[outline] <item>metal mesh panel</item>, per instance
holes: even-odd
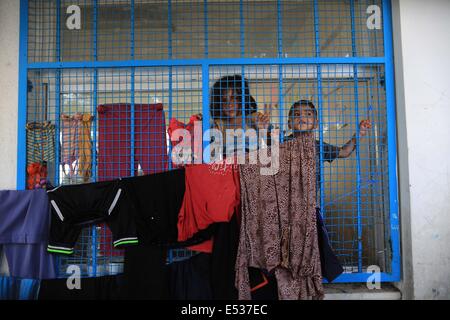
[[[28,47],[27,78],[33,85],[27,96],[26,122],[50,122],[54,127],[54,157],[47,162],[48,180],[55,185],[100,181],[173,169],[170,159],[172,147],[166,131],[172,118],[188,123],[193,114],[203,113],[203,129],[214,127],[215,119],[210,113],[210,103],[215,98],[212,89],[217,80],[227,76],[239,76],[247,81],[249,92],[257,106],[253,111],[269,116],[271,130],[280,128],[280,140],[284,141],[292,132],[289,123],[289,110],[295,101],[310,100],[317,112],[316,138],[320,147],[318,158],[321,173],[317,185],[318,200],[334,248],[350,277],[345,281],[354,281],[372,265],[379,265],[382,272],[392,272],[392,231],[391,227],[394,191],[391,177],[396,174],[388,151],[396,147],[388,144],[392,105],[388,100],[386,78],[392,74],[386,66],[384,25],[368,27],[374,14],[368,7],[386,8],[384,1],[321,1],[317,0],[297,1],[238,0],[190,1],[111,0],[57,1],[30,0],[28,6]],[[104,224],[84,229],[78,240],[75,255],[60,260],[61,276],[68,264],[80,264],[84,276],[120,273],[123,267],[123,251],[113,249],[111,235]],[[343,147],[355,133],[357,147],[349,156],[329,162],[322,161],[325,154],[324,144]],[[81,138],[77,115],[91,115],[89,134]],[[359,136],[359,123],[368,118],[373,125],[366,136]],[[187,251],[170,251],[169,261],[190,255]],[[251,115],[242,116],[242,125],[251,123]],[[114,112],[108,119],[102,110],[106,106]],[[155,116],[162,120],[158,125],[150,122]],[[79,17],[79,29],[74,23]]]

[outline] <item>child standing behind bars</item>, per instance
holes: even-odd
[[[316,129],[318,125],[317,116],[317,111],[313,103],[308,100],[299,100],[292,105],[289,111],[288,127],[294,132],[284,139],[287,140],[294,138],[303,131],[310,131]],[[323,153],[322,160],[330,163],[337,158],[348,158],[356,148],[356,132],[347,143],[340,147],[323,142]],[[370,120],[362,120],[359,125],[359,138],[366,136],[368,132],[371,128],[371,124]],[[316,171],[318,184],[320,187],[320,164],[318,163],[320,158],[320,141],[316,140],[316,154],[317,160]]]
[[[289,111],[288,127],[294,132],[290,136],[286,137],[286,140],[292,139],[299,135],[302,131],[310,131],[316,129],[318,124],[317,117],[317,111],[313,103],[307,100],[299,100],[292,105]],[[318,227],[320,258],[321,260],[322,274],[328,281],[332,281],[344,271],[332,249],[329,241],[328,234],[322,219],[320,208],[316,208],[317,229]],[[348,158],[356,148],[356,132],[351,139],[341,147],[322,142],[323,148],[322,161],[332,162],[337,158]],[[316,179],[317,191],[320,187],[320,141],[316,140]],[[371,124],[370,120],[362,120],[359,125],[359,138],[366,136],[368,132],[371,128]]]
[[[254,129],[257,131],[263,129],[268,129],[270,120],[268,113],[262,113],[257,111],[257,105],[255,100],[250,94],[248,81],[240,75],[232,75],[230,76],[225,76],[216,81],[212,88],[210,98],[210,112],[214,124],[213,127],[217,129],[222,133],[224,145],[230,147],[227,151],[235,152],[240,148],[236,140],[232,141],[226,141],[226,130],[230,129],[234,130],[239,129],[247,130],[248,129]],[[243,111],[245,115],[245,127],[242,116]],[[198,113],[197,118],[201,121],[202,115]],[[246,142],[246,150],[249,148],[248,142]]]

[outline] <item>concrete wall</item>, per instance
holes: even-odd
[[[14,189],[16,185],[17,143],[18,83],[19,22],[20,1],[16,0],[0,0],[0,46],[2,49],[0,51],[0,189]]]
[[[18,63],[19,41],[19,1],[15,0],[2,0],[0,3],[0,46],[3,50],[0,50],[0,146],[0,189],[14,189],[16,184],[17,132],[17,116],[18,94]],[[0,274],[7,274],[8,270],[8,266],[2,253],[0,251]]]
[[[398,21],[394,25],[402,33],[396,35],[397,92],[399,116],[399,121],[406,120],[406,125],[399,125],[399,151],[408,153],[400,155],[401,200],[402,218],[404,277],[403,288],[407,297],[418,299],[450,299],[450,201],[450,127],[448,123],[450,119],[450,43],[447,38],[450,28],[450,0],[436,0],[424,2],[419,0],[400,0],[395,4]],[[401,144],[407,141],[407,148]]]

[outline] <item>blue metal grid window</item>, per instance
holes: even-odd
[[[380,266],[382,281],[400,281],[400,263],[396,157],[395,113],[390,0],[305,1],[237,0],[192,1],[178,0],[21,0],[20,84],[19,115],[18,188],[26,188],[26,159],[27,123],[50,121],[55,127],[55,158],[47,163],[48,179],[55,185],[112,179],[123,174],[116,171],[106,173],[101,167],[108,161],[119,167],[125,165],[129,176],[148,172],[138,152],[141,136],[139,106],[162,104],[166,128],[172,118],[187,122],[192,114],[203,113],[203,130],[212,124],[209,110],[210,90],[215,82],[223,76],[240,74],[249,81],[250,91],[257,103],[259,111],[268,112],[272,126],[280,129],[280,140],[289,134],[288,113],[294,101],[305,99],[313,102],[318,112],[317,139],[320,143],[322,160],[324,142],[341,146],[356,132],[357,148],[348,159],[336,159],[333,163],[321,162],[319,197],[325,223],[329,229],[332,246],[346,269],[336,282],[365,282],[372,273],[367,268],[372,265]],[[73,256],[60,260],[62,277],[68,264],[82,265],[82,276],[95,276],[120,273],[123,267],[123,252],[111,248],[111,239],[103,225],[83,229]],[[72,138],[61,117],[72,117],[78,113],[91,115],[88,160],[63,161],[71,151],[67,143]],[[128,105],[125,120],[105,129],[99,118],[98,107],[112,104]],[[115,145],[115,152],[127,158],[101,159],[103,130],[126,132],[108,141]],[[359,137],[359,121],[370,118],[373,127],[365,138]],[[162,159],[171,151],[170,141],[166,141],[164,150],[143,150]],[[368,8],[380,8],[379,25],[371,28],[368,21],[378,13]],[[170,251],[169,262],[190,254],[184,251]],[[151,166],[171,168],[169,161],[164,164],[152,159]],[[78,9],[79,27],[69,25]],[[90,164],[87,179],[81,173],[86,161]]]

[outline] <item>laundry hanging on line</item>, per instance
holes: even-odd
[[[290,242],[289,231],[287,234],[286,231],[290,229],[285,227],[287,226],[282,227],[283,231],[283,232],[280,233],[280,237],[284,240],[281,242],[286,246],[282,246],[281,250],[282,254],[283,257],[282,262],[285,266],[289,266],[290,262],[290,254],[291,256],[290,247]],[[145,176],[139,177],[133,177],[121,179],[121,180],[126,181],[128,181],[128,185],[133,184],[140,179],[153,179],[159,175],[162,177],[166,176],[169,172],[163,172],[163,173]],[[209,172],[205,175],[207,176],[212,173],[211,172],[211,168],[215,168],[213,166],[207,165],[199,165],[197,166],[187,166],[183,169],[181,170],[190,170],[194,168],[198,168],[196,170],[203,170],[203,173]],[[192,226],[194,231],[197,227],[197,231],[202,230],[203,224],[202,226],[202,221],[200,218],[197,222],[195,219],[197,219],[202,216],[194,214],[193,219],[194,217],[193,223],[187,223],[187,221],[185,221],[187,226]],[[151,200],[150,194],[147,193],[145,196],[138,196],[142,198],[140,199],[146,199],[142,202],[145,204],[145,200],[155,201],[161,200],[160,199],[159,197],[155,197]],[[179,215],[178,220],[178,224],[186,218],[184,217],[182,212],[183,210],[183,206],[181,206],[180,211],[175,210],[173,211]],[[287,281],[291,281],[293,277],[289,278],[290,277],[284,277],[288,274],[279,273],[277,277],[277,280],[281,279],[285,279]],[[205,194],[203,195],[199,195],[199,199],[204,202],[208,197],[208,193],[212,191],[210,190],[205,190]],[[144,189],[149,189],[148,186],[149,184],[143,180],[142,184],[141,182],[142,188],[138,187],[137,189],[146,190]],[[196,180],[186,177],[189,175],[187,175],[183,178],[185,178],[185,186],[189,186],[189,182],[193,182]],[[191,207],[193,203],[195,207],[195,201],[190,195],[186,195],[186,191],[183,196],[186,197],[191,201]],[[294,291],[297,290],[300,298],[302,298],[304,293],[300,292],[304,288],[300,286],[298,290],[294,288]],[[202,186],[204,189],[205,187],[200,184],[198,186],[193,188],[193,190],[197,191],[201,190]],[[206,218],[206,225],[210,225],[215,223],[218,222],[213,220],[209,221],[208,222]],[[240,203],[239,202],[239,195],[237,198],[237,204],[236,203],[229,205],[233,208]],[[124,187],[129,193],[130,194],[137,194],[129,191],[130,190],[131,190],[130,186],[126,186],[128,187]],[[314,288],[308,288],[307,287],[306,292],[311,291],[310,293],[314,291]],[[233,192],[225,192],[230,199],[233,199],[233,197],[229,197],[230,194],[233,194]],[[200,180],[201,174],[194,174],[193,176],[198,177],[200,182]],[[236,177],[232,174],[229,176],[235,179],[232,181],[236,181]],[[312,294],[312,297],[320,297],[320,291],[318,295],[316,295]],[[225,206],[221,205],[223,206],[217,206],[220,207],[223,211],[223,208],[228,208],[225,204]],[[147,212],[157,212],[157,210],[147,210]],[[283,290],[283,284],[282,282],[280,286],[281,290]],[[206,207],[214,208],[214,205],[210,206],[209,205]],[[155,216],[150,216],[150,221],[151,220],[153,220],[151,218],[155,218]],[[315,202],[311,203],[315,209]],[[211,252],[213,250],[209,248],[207,252]],[[228,213],[224,215],[226,216],[227,214],[231,216],[233,215],[228,212]],[[141,233],[148,234],[146,233],[150,234],[151,232],[149,233],[145,231]],[[292,292],[288,292],[287,294],[289,297],[289,294],[293,294]],[[142,195],[144,195],[146,191],[142,191]],[[136,204],[135,200],[130,201],[135,204]],[[152,230],[159,230],[159,228],[155,228]],[[210,195],[214,195],[214,192],[213,192],[209,194]],[[234,209],[230,211],[234,214]],[[135,212],[136,212],[140,211],[135,209],[134,207]],[[177,236],[178,240],[180,240],[179,235]],[[314,282],[313,282],[315,286],[318,283]],[[180,234],[179,230],[177,230],[177,233]],[[291,145],[288,149],[292,149]],[[173,171],[169,171],[172,172],[177,171],[179,170],[175,170]],[[176,233],[172,231],[172,235]],[[215,174],[214,170],[213,172],[212,170],[213,175]],[[223,195],[218,198],[223,198]],[[259,176],[259,172],[258,171],[257,176]],[[173,228],[173,221],[171,224]],[[159,187],[160,186],[162,185],[158,183]],[[305,148],[305,145],[301,147]],[[225,213],[228,210],[224,210]],[[158,221],[158,218],[154,220]],[[148,242],[152,243],[152,240]],[[182,220],[180,217],[183,216]],[[317,280],[315,277],[314,281]],[[155,205],[152,206],[155,208]],[[155,245],[155,242],[152,244]],[[286,296],[284,297],[281,298],[286,298]],[[199,171],[196,173],[200,172],[202,171]],[[237,189],[239,190],[239,186]],[[245,190],[246,192],[249,190]],[[320,277],[320,273],[319,271],[319,275]],[[177,226],[178,228],[179,229],[179,226]],[[189,230],[189,227],[188,228],[187,230]],[[293,167],[293,165],[290,166]],[[242,167],[239,168],[242,169]],[[311,171],[314,172],[314,170]],[[195,209],[194,212],[196,212]],[[176,214],[173,215],[176,216]],[[174,221],[174,219],[171,220]],[[224,220],[227,221],[227,219]],[[239,183],[239,178],[238,181]],[[60,187],[63,188],[65,187]],[[183,200],[184,202],[184,197]],[[201,204],[200,207],[202,206]],[[317,236],[317,231],[316,234]],[[320,268],[320,263],[319,266]]]
[[[236,172],[229,171],[217,173],[208,164],[195,167],[183,168],[155,174],[85,184],[61,186],[47,191],[51,206],[52,213],[49,244],[48,248],[50,252],[72,255],[76,240],[83,226],[106,222],[113,231],[113,242],[115,247],[141,242],[145,244],[178,247],[196,244],[207,239],[208,227],[214,223],[229,221],[239,202],[239,198]],[[195,205],[198,209],[206,205],[210,209],[199,212],[197,219],[191,208]],[[192,192],[185,192],[186,186],[197,183],[195,196]],[[211,185],[200,184],[199,178],[208,180]],[[224,187],[229,189],[224,193],[219,191]],[[208,250],[211,253],[211,243]]]
[[[47,186],[47,167],[48,163],[53,162],[55,158],[55,125],[48,121],[43,122],[30,122],[26,124],[27,140],[27,189],[31,190],[41,188],[45,189]]]
[[[175,118],[170,119],[170,121],[168,129],[168,133],[172,147],[175,147],[181,143],[190,152],[192,157],[189,159],[184,159],[189,163],[193,163],[202,162],[203,141],[202,128],[202,123],[198,115],[194,115],[190,117],[189,122],[185,124]],[[181,166],[187,163],[173,163],[174,167]],[[188,132],[190,136],[190,141],[185,141],[189,136],[185,133]],[[187,131],[176,131],[180,129]],[[197,131],[195,130],[197,125]],[[172,163],[174,160],[172,157]]]
[[[132,113],[131,103],[117,103],[115,104],[102,104],[97,107],[98,117],[98,146],[97,175],[98,181],[106,181],[123,177],[145,175],[166,171],[168,167],[168,162],[164,108],[162,104],[134,104],[134,128],[131,127]],[[101,225],[99,234],[100,240],[100,250],[102,254],[113,256],[123,256],[123,252],[113,248],[111,231],[105,225]],[[134,139],[134,161],[132,164],[131,147],[130,140]],[[134,131],[134,137],[131,136]]]
[[[36,163],[49,162],[54,161],[55,157],[55,125],[48,121],[43,122],[30,122],[26,124],[27,140],[27,164]]]
[[[65,176],[70,179],[78,178],[81,182],[87,182],[91,179],[92,159],[92,150],[91,127],[94,117],[91,115],[86,113],[84,114],[78,113],[72,116],[64,114],[61,115],[61,153],[60,162],[63,166]],[[67,173],[65,167],[65,166],[70,167]]]
[[[228,165],[224,163],[218,166],[214,164],[187,165],[185,168],[186,172],[186,191],[178,218],[178,241],[184,241],[200,230],[205,229],[210,225],[214,223],[225,222],[229,222],[231,218],[237,211],[240,201],[240,196],[239,173],[234,165]],[[195,246],[189,247],[192,250],[210,253],[213,247],[212,240]]]
[[[45,190],[40,189],[36,190],[8,190],[0,191],[0,245],[4,250],[9,269],[9,272],[12,277],[31,279],[42,279],[55,278],[57,275],[55,257],[47,253],[46,248],[49,234],[50,220],[50,214],[49,201]]]
[[[323,292],[320,257],[317,238],[315,186],[315,150],[313,133],[307,132],[297,139],[284,143],[279,150],[279,171],[274,175],[262,175],[258,173],[263,165],[257,164],[239,165],[241,189],[241,220],[240,241],[236,264],[236,285],[238,289],[240,299],[251,299],[248,266],[267,270],[275,274],[278,286],[279,299],[294,299],[323,298]]]

